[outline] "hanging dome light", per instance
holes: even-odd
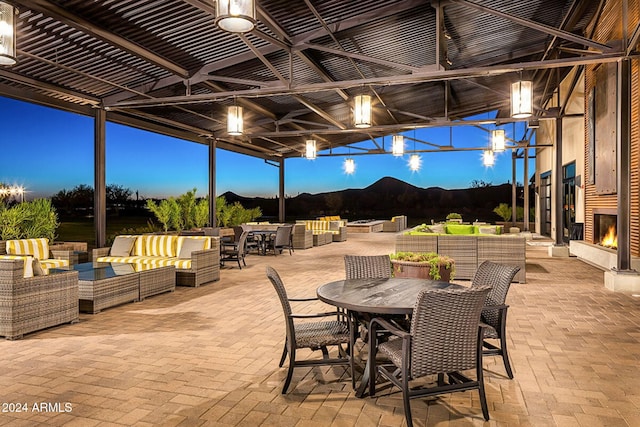
[[[10,66],[16,64],[17,60],[16,56],[15,17],[16,11],[12,5],[0,1],[0,65],[5,65]]]
[[[410,170],[415,172],[419,170],[421,166],[422,161],[420,156],[417,154],[412,154],[409,159],[409,162],[408,162]]]
[[[346,158],[344,162],[344,172],[347,174],[353,174],[355,171],[355,162],[353,158]]]
[[[372,114],[371,107],[371,95],[357,95],[354,99],[354,124],[356,128],[365,128],[370,127],[372,122],[371,118]]]
[[[227,131],[229,135],[243,135],[243,108],[239,106],[228,106],[227,127]]]
[[[306,146],[305,157],[310,160],[316,159],[317,151],[316,140],[306,140]]]
[[[511,88],[511,116],[514,118],[523,118],[530,117],[533,113],[533,98],[532,81],[526,81],[520,80],[520,81],[512,83]]]
[[[392,152],[393,156],[402,156],[404,153],[404,136],[402,135],[393,135],[392,142]]]
[[[505,150],[505,130],[503,129],[495,129],[497,130],[493,130],[491,135],[492,137],[492,150],[495,152],[501,152]]]
[[[495,159],[494,152],[491,150],[484,150],[483,153],[483,165],[486,167],[490,167],[494,165],[495,163]]]
[[[256,24],[256,10],[254,0],[216,0],[216,18],[214,22],[222,30],[232,33],[245,33],[253,30]]]

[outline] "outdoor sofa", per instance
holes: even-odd
[[[20,259],[0,259],[0,335],[10,339],[18,339],[27,333],[62,324],[77,322],[79,317],[78,271],[67,271],[49,275],[44,275],[25,277],[25,266],[34,260],[30,257],[24,257]]]
[[[202,284],[218,280],[220,276],[220,249],[219,238],[214,236],[183,236],[159,234],[146,234],[142,235],[125,235],[117,236],[112,246],[93,250],[93,263],[132,263],[137,271],[148,270],[156,267],[171,266],[176,268],[176,285],[196,287]]]
[[[407,217],[403,215],[398,215],[400,216],[395,216],[390,219],[383,222],[383,226],[382,231],[385,232],[398,232],[403,230],[407,228]]]
[[[440,254],[449,256],[455,260],[456,279],[472,279],[479,265],[486,261],[492,261],[520,267],[520,271],[514,276],[514,281],[522,283],[526,282],[526,237],[515,234],[498,234],[501,226],[479,226],[459,224],[446,224],[444,228],[429,226],[430,231],[423,231],[411,230],[396,236],[396,252],[436,252]],[[416,229],[426,229],[420,226]]]
[[[298,220],[297,224],[304,224],[307,230],[311,230],[313,235],[314,246],[317,246],[333,242],[341,242],[347,240],[347,229],[344,220],[338,220],[320,219],[318,220]]]

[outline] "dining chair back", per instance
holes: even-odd
[[[331,317],[336,320],[337,311],[313,314],[293,314],[291,301],[314,301],[318,298],[307,298],[299,299],[289,298],[282,280],[274,268],[266,266],[266,274],[275,289],[282,307],[286,324],[286,335],[284,347],[279,366],[282,367],[288,355],[289,358],[289,366],[282,393],[285,394],[291,382],[294,368],[303,366],[338,365],[349,365],[353,384],[353,360],[342,347],[342,343],[348,345],[351,341],[350,332],[348,323],[337,320],[317,321],[299,321],[303,319]],[[296,349],[307,348],[314,350],[321,350],[323,356],[322,359],[314,359],[296,360]],[[338,346],[338,355],[332,359],[329,355],[328,346]]]
[[[489,261],[484,261],[478,268],[472,281],[472,287],[481,286],[490,286],[491,290],[488,294],[482,314],[482,321],[488,325],[484,333],[484,355],[491,356],[502,356],[506,372],[509,378],[513,379],[513,373],[508,354],[506,335],[506,325],[508,305],[506,305],[506,299],[511,283],[513,279],[521,268],[517,266],[501,264]],[[500,341],[498,346],[486,340],[491,339]]]
[[[344,258],[346,278],[349,279],[372,278],[391,278],[391,264],[389,255],[373,255],[367,256],[345,255]]]
[[[482,364],[482,335],[480,319],[485,300],[490,288],[485,285],[471,288],[455,289],[425,290],[421,291],[414,307],[409,332],[399,329],[382,319],[376,317],[371,321],[369,334],[370,365],[370,396],[375,396],[375,387],[376,373],[380,374],[402,390],[406,421],[408,426],[412,426],[410,399],[475,389],[479,391],[481,408],[486,421],[489,417],[484,388]],[[437,375],[437,382],[436,386],[408,387],[411,381],[428,375]],[[384,342],[378,343],[377,332],[380,327],[385,329],[393,336]],[[392,363],[376,366],[376,353],[382,353]],[[475,379],[471,378],[461,371],[476,369]],[[445,382],[446,374],[449,382]]]

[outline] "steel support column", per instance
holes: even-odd
[[[208,192],[209,196],[209,224],[212,228],[217,226],[216,208],[216,158],[217,140],[214,138],[208,138],[208,158],[209,162],[208,166],[209,184]]]
[[[557,117],[556,120],[555,157],[555,166],[553,172],[553,177],[552,182],[554,185],[554,200],[552,204],[554,206],[555,218],[555,223],[554,244],[557,246],[564,246],[563,233],[563,185],[562,154],[563,144],[562,129],[563,131],[562,117]]]
[[[528,173],[529,175],[528,167],[529,159],[528,146],[524,148],[524,179],[523,183],[524,193],[524,231],[529,231],[529,209],[530,211],[529,202],[529,182]]]
[[[617,185],[617,271],[626,271],[631,269],[630,240],[630,174],[631,170],[630,159],[631,126],[630,128],[631,108],[631,61],[627,57],[617,63],[617,135],[616,142],[618,171],[616,175]]]
[[[514,227],[517,220],[517,209],[516,205],[517,201],[517,187],[516,180],[517,182],[516,168],[516,164],[517,154],[515,150],[512,150],[512,222]]]
[[[94,216],[95,244],[97,248],[106,247],[106,148],[106,110],[102,109],[96,109],[94,121]]]
[[[278,198],[279,204],[278,206],[279,210],[279,214],[278,218],[280,223],[285,223],[285,159],[281,158],[279,161],[279,187],[278,185],[279,191],[279,200]]]

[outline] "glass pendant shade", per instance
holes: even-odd
[[[533,100],[532,81],[519,81],[511,84],[511,116],[514,118],[525,118],[531,116],[533,113]]]
[[[412,154],[410,157],[409,162],[409,166],[410,170],[415,172],[419,170],[421,166],[421,157],[417,154]]]
[[[402,135],[393,135],[392,142],[392,152],[393,156],[402,156],[404,153],[404,136]]]
[[[371,95],[359,95],[354,97],[354,124],[356,128],[366,128],[371,126],[371,119],[372,115],[371,106]]]
[[[243,108],[239,106],[228,106],[227,127],[227,131],[229,135],[243,135]]]
[[[316,158],[317,152],[316,140],[307,140],[306,142],[306,146],[305,157],[308,159],[312,160]]]
[[[483,165],[488,167],[489,166],[493,166],[495,162],[495,158],[494,153],[492,150],[484,150],[483,155]]]
[[[492,130],[492,150],[495,152],[501,152],[505,150],[505,130],[502,129]]]
[[[245,33],[253,30],[256,23],[256,9],[254,0],[216,0],[216,17],[215,22],[218,27],[223,30],[232,33]]]
[[[13,6],[4,2],[0,2],[0,65],[14,65],[17,61],[16,57],[15,18],[15,11]]]
[[[353,174],[355,171],[355,162],[353,158],[346,158],[344,164],[344,170],[346,174]]]

